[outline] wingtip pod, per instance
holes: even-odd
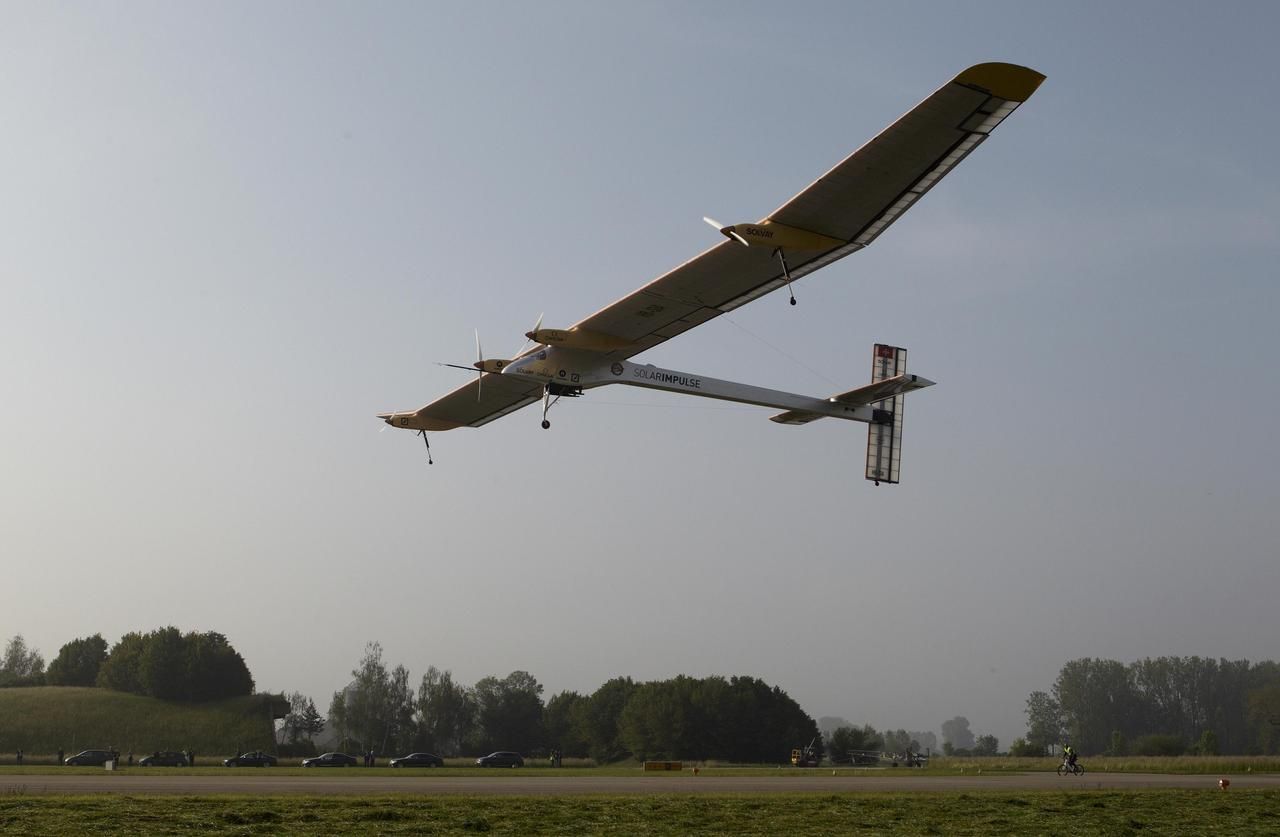
[[[397,429],[423,430],[439,432],[465,426],[459,423],[423,416],[416,412],[408,412],[404,413],[392,413],[376,414],[378,418],[390,426]]]
[[[1028,67],[1000,62],[989,62],[972,66],[962,72],[953,79],[954,83],[981,88],[1005,100],[1019,102],[1026,101],[1036,90],[1045,79],[1045,75]]]

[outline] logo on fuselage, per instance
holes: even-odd
[[[633,377],[669,384],[692,389],[701,389],[701,382],[699,378],[671,373],[651,368],[637,367],[633,371]]]
[[[613,375],[617,376],[621,376],[624,371],[624,365],[620,362],[614,362],[611,367],[611,371]]]

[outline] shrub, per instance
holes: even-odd
[[[1186,743],[1176,735],[1156,734],[1139,737],[1130,748],[1131,754],[1143,756],[1180,756],[1186,751]]]
[[[1022,738],[1017,738],[1011,744],[1009,750],[1009,755],[1013,757],[1043,757],[1045,754],[1045,748],[1029,743]]]

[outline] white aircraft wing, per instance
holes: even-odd
[[[725,227],[726,240],[567,329],[590,337],[587,347],[613,359],[626,359],[782,286],[868,245],[986,138],[993,129],[1036,90],[1045,77],[1033,69],[1005,63],[984,63],[966,69],[762,221]],[[482,425],[541,398],[540,386],[520,383],[499,374],[485,374],[478,399],[474,381],[415,411],[382,415],[398,427],[433,430]]]
[[[395,427],[418,430],[439,431],[466,426],[478,427],[541,399],[543,393],[541,385],[501,375],[485,373],[482,381],[475,379],[418,410],[383,414],[378,415]]]
[[[987,62],[966,69],[781,207],[754,225],[736,225],[737,231],[752,226],[782,243],[787,235],[817,249],[793,248],[782,244],[792,281],[866,246],[986,138],[990,132],[1039,86],[1045,77],[1033,69],[1009,64]],[[787,284],[783,267],[768,237],[748,233],[751,247],[728,239],[570,328],[612,336],[630,344],[609,353],[610,357],[627,358]]]

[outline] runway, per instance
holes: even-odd
[[[892,792],[1131,790],[1163,788],[1217,789],[1219,776],[1203,775],[1128,773],[1087,774],[1083,777],[1060,777],[1052,773],[999,773],[920,776],[905,772],[876,775],[835,775],[819,770],[784,776],[696,776],[691,773],[624,776],[556,775],[548,771],[484,776],[448,776],[446,771],[426,776],[385,775],[379,770],[370,775],[358,770],[309,775],[275,774],[270,770],[229,771],[226,776],[204,774],[144,775],[126,772],[26,774],[0,778],[0,794],[243,795],[490,795],[515,796],[714,794],[752,794]],[[1264,788],[1280,790],[1280,774],[1238,774],[1229,776],[1232,789]]]

